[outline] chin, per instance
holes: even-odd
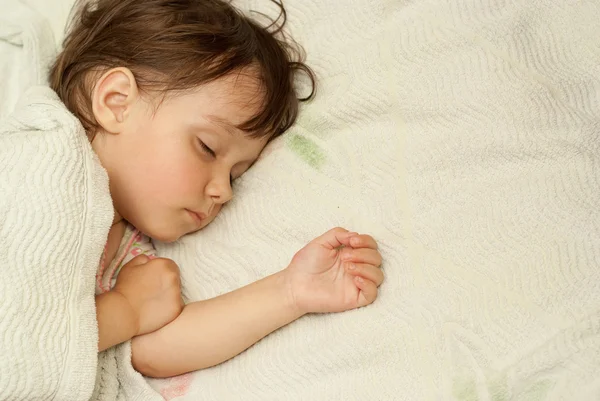
[[[163,227],[138,227],[139,230],[147,236],[155,240],[165,243],[171,243],[176,241],[180,238],[185,234],[178,230],[174,227],[166,229]]]
[[[151,236],[153,239],[163,243],[172,243],[178,240],[182,236],[163,236],[165,237],[157,236]]]

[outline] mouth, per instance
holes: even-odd
[[[195,221],[199,224],[203,222],[203,220],[205,220],[207,216],[204,213],[200,212],[195,212],[188,209],[186,209],[186,210]]]

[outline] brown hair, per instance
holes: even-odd
[[[134,75],[140,90],[153,89],[164,93],[191,89],[252,66],[264,89],[264,98],[260,110],[248,121],[239,126],[253,138],[268,136],[272,139],[287,130],[297,119],[299,102],[312,99],[315,89],[315,75],[303,61],[303,50],[294,42],[289,42],[282,30],[287,18],[282,2],[273,1],[280,9],[280,16],[268,26],[263,26],[244,15],[224,0],[92,0],[80,1],[76,6],[63,47],[50,71],[50,84],[70,111],[79,118],[87,132],[93,134],[98,127],[91,110],[91,94],[93,87],[89,75],[120,66],[129,68]],[[294,77],[297,72],[303,72],[309,77],[312,89],[309,95],[299,99],[294,88]]]

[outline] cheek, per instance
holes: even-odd
[[[212,220],[213,219],[218,215],[218,214],[222,208],[222,205],[220,204],[216,204],[213,209],[211,213]]]
[[[206,178],[202,176],[204,169],[197,155],[193,155],[193,150],[186,149],[184,144],[174,141],[170,143],[164,143],[160,146],[149,149],[145,152],[140,152],[137,158],[135,170],[142,181],[144,192],[149,195],[161,198],[170,197],[186,197],[188,193],[193,195]]]
[[[203,228],[205,227],[213,221],[216,217],[220,211],[222,207],[222,205],[218,204],[216,204],[213,209],[211,213],[207,218],[205,221],[204,225],[201,227]]]

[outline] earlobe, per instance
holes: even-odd
[[[134,103],[138,100],[139,95],[136,81],[131,71],[126,68],[121,67],[114,68],[104,73],[97,81],[92,94],[92,110],[95,119],[105,132],[113,134],[117,134],[121,132]]]

